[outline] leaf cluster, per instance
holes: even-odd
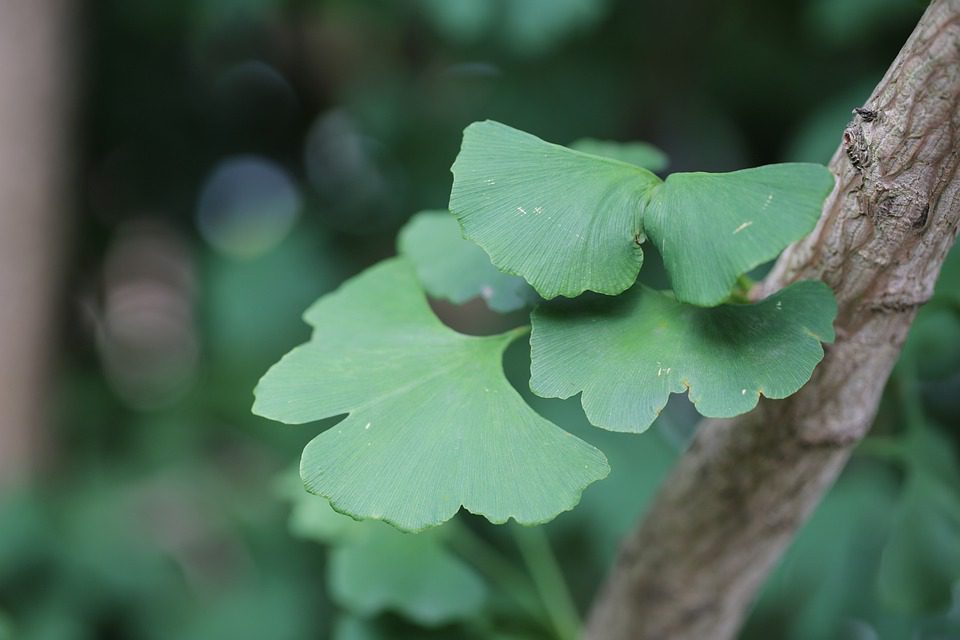
[[[408,532],[438,526],[463,508],[499,524],[511,518],[523,524],[538,524],[574,506],[585,486],[608,475],[604,454],[536,414],[503,376],[503,349],[527,331],[524,326],[496,336],[466,336],[447,328],[429,308],[428,295],[460,304],[479,296],[496,312],[531,308],[531,390],[540,397],[566,398],[578,394],[592,424],[610,430],[642,432],[656,419],[671,394],[687,392],[701,414],[726,418],[752,409],[761,395],[782,399],[802,387],[823,355],[822,342],[831,342],[835,304],[830,290],[820,282],[797,282],[763,301],[751,302],[744,275],[813,229],[834,179],[823,166],[797,163],[766,166],[723,174],[675,173],[662,180],[644,165],[662,169],[666,156],[648,145],[584,140],[566,148],[489,120],[468,126],[456,161],[449,210],[416,214],[399,236],[400,256],[371,267],[316,303],[304,314],[313,336],[271,368],[256,388],[255,414],[296,424],[346,414],[347,418],[314,439],[304,450],[300,473],[308,490],[329,499],[334,509],[358,518],[382,520]],[[661,256],[673,290],[657,291],[637,281],[648,239]]]

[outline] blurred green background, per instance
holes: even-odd
[[[672,170],[729,170],[784,160],[828,162],[853,107],[861,105],[905,41],[925,6],[914,0],[785,0],[777,2],[690,0],[100,0],[83,5],[78,24],[80,56],[76,203],[55,337],[57,354],[45,462],[30,483],[0,492],[0,639],[224,639],[553,637],[481,569],[488,595],[481,612],[427,630],[403,611],[372,612],[347,595],[331,593],[328,564],[338,545],[312,541],[310,527],[289,529],[290,501],[286,478],[304,444],[325,425],[286,427],[251,416],[252,389],[267,367],[309,334],[299,315],[313,300],[375,261],[393,254],[396,231],[417,210],[445,207],[461,131],[471,121],[492,118],[563,144],[582,137],[650,141],[669,153]],[[922,310],[871,435],[772,577],[748,621],[742,638],[960,638],[960,608],[953,594],[960,571],[960,471],[956,457],[960,409],[960,260],[950,259],[933,302]],[[604,450],[614,470],[608,479],[587,490],[580,507],[545,527],[577,608],[586,611],[617,546],[696,427],[696,417],[684,398],[675,398],[656,428],[640,438],[589,428],[577,403],[529,398],[539,412]],[[469,565],[490,564],[490,552],[522,576],[530,556],[505,531],[465,517],[454,549]],[[499,318],[474,301],[460,308],[437,304],[443,319],[466,332],[489,333],[518,318]],[[520,389],[527,387],[525,345],[514,345],[507,357],[508,373]],[[390,580],[372,567],[371,585]]]

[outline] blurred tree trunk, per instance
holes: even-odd
[[[930,297],[943,260],[956,239],[960,217],[960,0],[934,0],[890,69],[846,130],[830,166],[838,181],[816,229],[807,239],[787,250],[758,290],[763,296],[799,279],[820,278],[833,287],[838,299],[837,340],[803,390],[783,401],[763,400],[754,412],[729,420],[706,420],[691,446],[665,482],[647,515],[625,542],[608,581],[595,602],[586,633],[590,639],[722,640],[736,636],[756,593],[795,534],[843,468],[854,445],[866,434],[875,416],[883,389],[917,309]]]
[[[71,0],[0,0],[0,368],[0,486],[30,471],[43,440],[42,431],[47,400],[46,372],[50,354],[53,307],[64,209],[70,203],[67,197],[68,171],[67,119],[72,96],[71,49],[68,29],[71,19]]]

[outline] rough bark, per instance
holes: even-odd
[[[734,638],[760,586],[796,532],[843,468],[853,446],[866,434],[874,418],[885,385],[918,307],[930,297],[944,258],[956,239],[960,217],[960,148],[960,0],[935,0],[866,104],[854,116],[831,163],[838,182],[816,229],[807,239],[787,250],[758,290],[764,295],[798,279],[821,278],[833,288],[838,299],[837,338],[809,383],[796,395],[781,401],[763,400],[755,411],[733,419],[704,421],[693,443],[665,483],[643,521],[627,540],[590,616],[587,635],[592,640]]]
[[[1,0],[0,5],[0,302],[0,486],[30,470],[39,446],[45,399],[45,377],[55,288],[57,259],[66,179],[66,124],[71,83],[69,46],[65,36],[71,0]]]

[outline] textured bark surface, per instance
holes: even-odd
[[[960,0],[935,0],[866,104],[854,116],[830,165],[838,181],[816,229],[806,240],[787,250],[758,290],[762,296],[798,279],[819,278],[832,286],[838,298],[837,338],[809,383],[793,397],[780,401],[763,400],[754,412],[729,420],[708,420],[661,489],[645,519],[625,542],[616,564],[591,613],[586,636],[594,640],[731,638],[736,635],[757,591],[796,532],[841,471],[852,448],[870,429],[885,385],[917,309],[930,297],[944,258],[956,239],[960,217]]]
[[[71,83],[69,40],[65,37],[70,16],[70,0],[0,0],[0,302],[0,486],[29,470],[39,446],[45,399],[45,377],[55,285],[55,280],[66,179],[66,124]]]

